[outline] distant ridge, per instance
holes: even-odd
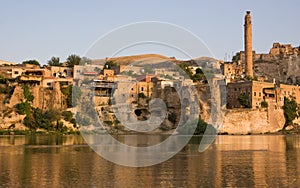
[[[123,65],[127,65],[134,62],[139,62],[143,64],[143,63],[150,62],[155,64],[158,63],[167,62],[165,61],[173,62],[177,64],[179,64],[185,62],[192,64],[193,64],[197,62],[213,62],[217,61],[216,59],[209,57],[199,57],[194,59],[188,60],[178,60],[174,57],[168,57],[158,54],[142,54],[138,55],[124,56],[108,58],[107,57],[106,61],[113,61],[118,64]],[[92,61],[94,62],[92,63],[99,64],[104,64],[106,60],[102,59],[96,59]]]
[[[158,54],[142,54],[140,55],[124,56],[119,57],[107,58],[107,61],[113,61],[119,64],[128,64],[133,62],[140,61],[146,59],[154,59],[166,61],[172,61],[176,60],[175,58],[171,58]]]

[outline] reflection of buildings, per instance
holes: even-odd
[[[140,168],[132,168],[116,165],[100,157],[87,146],[81,146],[83,140],[73,136],[63,136],[58,144],[68,144],[73,147],[56,145],[57,140],[46,139],[42,136],[34,137],[1,137],[0,167],[2,173],[0,177],[1,185],[7,187],[17,187],[21,185],[27,187],[41,186],[46,187],[90,186],[103,187],[199,187],[205,186],[214,187],[294,187],[300,184],[300,136],[280,136],[276,135],[256,136],[251,136],[218,136],[216,141],[205,152],[198,153],[199,139],[196,143],[187,145],[182,151],[167,161],[153,166]],[[128,145],[147,144],[154,144],[163,142],[162,137],[147,138],[143,135],[137,136],[133,135],[128,137],[121,137],[120,141]],[[129,156],[131,160],[142,160],[133,153],[127,155],[123,154],[112,157],[123,159]],[[97,137],[96,140],[101,141],[102,137]]]

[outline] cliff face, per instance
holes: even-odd
[[[32,105],[33,107],[42,109],[43,111],[52,110],[62,110],[64,107],[63,102],[65,97],[63,95],[60,89],[59,85],[54,85],[53,89],[49,89],[40,87],[33,87],[32,86],[31,91],[34,97],[33,103]]]
[[[31,105],[35,108],[39,108],[44,111],[51,110],[60,110],[65,107],[63,103],[63,102],[65,98],[61,92],[59,86],[57,88],[57,86],[52,89],[43,88],[39,86],[31,86],[29,87],[30,91],[34,97],[34,99]],[[17,85],[15,88],[14,92],[11,97],[7,106],[10,108],[12,108],[20,102],[25,100],[23,92],[23,89],[21,85]]]
[[[255,60],[254,63],[254,72],[256,76],[264,76],[266,77],[268,81],[273,81],[273,77],[274,78],[282,83],[291,84],[295,84],[298,78],[299,80],[300,78],[300,56],[292,55],[293,56],[283,57],[277,57],[272,60],[269,60],[264,58]]]
[[[22,124],[22,122],[26,115],[19,115],[14,107],[18,104],[25,101],[24,93],[22,85],[16,85],[13,93],[10,97],[8,103],[5,103],[4,100],[7,96],[3,94],[0,95],[0,111],[1,109],[0,118],[0,129],[8,129],[8,128],[12,129],[23,130],[27,128]],[[53,89],[49,89],[43,88],[39,86],[29,86],[30,93],[35,97],[31,104],[32,107],[41,109],[42,111],[55,110],[62,111],[67,108],[65,102],[66,96],[62,95],[59,84],[58,85],[54,85]]]
[[[283,128],[285,121],[282,109],[276,109],[274,105],[270,102],[269,103],[268,109],[261,109],[253,110],[243,109],[227,110],[223,120],[223,125],[220,131],[221,133],[236,134],[275,132]],[[36,86],[30,86],[29,88],[34,97],[32,104],[33,107],[42,109],[44,112],[51,109],[63,111],[66,107],[65,101],[66,97],[62,93],[59,86],[56,86],[52,89],[47,89]],[[0,95],[2,103],[0,105],[1,112],[0,117],[0,128],[6,129],[12,126],[16,129],[26,129],[22,124],[22,121],[26,115],[21,115],[17,114],[13,107],[17,104],[24,100],[23,90],[22,86],[16,86],[13,94],[7,104],[3,103],[4,95]],[[177,91],[171,88],[167,88],[156,93],[156,97],[163,99],[168,106],[167,115],[163,123],[163,130],[169,130],[175,128],[178,124],[180,118],[182,118],[180,100],[178,96]],[[212,104],[210,89],[208,84],[197,85],[196,87],[198,94],[198,100],[200,108],[200,116],[205,122],[210,122],[211,112],[211,102]],[[119,124],[109,103],[109,98],[98,98],[95,102],[101,121],[110,122],[112,126]],[[146,100],[140,100],[138,104],[133,105],[133,111],[140,108],[142,113],[147,107],[147,103]],[[194,100],[195,93],[187,95],[183,95],[183,99],[186,99],[187,101]],[[188,112],[191,109],[187,109]]]

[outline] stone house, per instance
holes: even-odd
[[[284,103],[284,97],[295,98],[296,102],[300,105],[300,87],[298,86],[281,84],[278,86],[274,83],[267,82],[251,81],[240,81],[242,82],[228,83],[227,88],[227,108],[238,108],[242,107],[239,101],[239,96],[244,95],[246,96],[249,102],[249,106],[248,107],[253,109],[260,108],[263,101],[269,102],[274,104],[278,107],[282,107]]]
[[[51,75],[52,77],[63,78],[69,78],[73,77],[73,68],[69,67],[54,66],[50,66],[46,68],[49,69],[51,71]]]
[[[275,84],[273,83],[264,82],[252,81],[240,81],[242,82],[228,83],[227,88],[227,108],[238,108],[242,107],[242,106],[239,101],[239,97],[242,95],[246,96],[248,100],[248,107],[253,109],[260,108],[263,101],[270,100],[276,100],[275,95],[276,95],[275,88]]]
[[[290,85],[280,84],[280,101],[284,102],[283,101],[284,97],[290,98],[294,98],[297,103],[300,104],[300,86]],[[283,103],[282,104],[283,106]]]

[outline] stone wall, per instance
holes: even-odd
[[[236,134],[249,134],[249,133],[253,134],[268,133],[276,132],[282,129],[284,125],[285,121],[282,109],[276,109],[272,104],[266,109],[241,109],[227,110],[224,120],[223,125],[220,131],[221,133]]]

